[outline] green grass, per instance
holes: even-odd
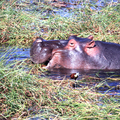
[[[55,119],[88,120],[106,119],[111,120],[111,119],[116,120],[120,119],[120,96],[112,96],[107,94],[100,94],[95,91],[95,87],[100,87],[103,83],[106,78],[100,78],[99,83],[92,87],[86,86],[82,86],[79,88],[73,88],[72,85],[81,82],[81,83],[93,81],[97,81],[99,78],[89,77],[82,77],[84,78],[76,81],[65,78],[62,80],[53,80],[46,76],[40,65],[33,65],[29,59],[26,59],[22,61],[15,61],[5,65],[6,61],[5,56],[1,56],[0,59],[0,119],[12,119],[14,118],[19,119],[23,119],[34,116],[42,118],[50,119],[51,118]],[[68,39],[68,35],[69,36],[74,34],[80,37],[88,37],[89,35],[93,35],[95,40],[100,40],[112,42],[120,43],[120,30],[119,32],[120,24],[120,11],[119,4],[113,7],[109,6],[103,9],[98,12],[91,10],[88,3],[85,9],[73,9],[69,11],[75,13],[69,18],[64,18],[58,15],[53,14],[48,16],[48,11],[57,9],[48,5],[44,5],[41,3],[39,3],[39,7],[43,7],[41,12],[33,11],[28,13],[19,9],[23,9],[24,8],[15,5],[16,2],[8,3],[1,1],[0,4],[1,11],[0,12],[0,41],[1,45],[4,44],[9,45],[24,46],[29,47],[35,37],[40,36],[47,40],[54,39]],[[11,56],[13,51],[8,47],[5,55]],[[115,80],[115,78],[109,78],[109,79]],[[47,13],[43,15],[42,12]],[[2,49],[0,52],[3,52]],[[44,32],[40,31],[44,30]],[[116,79],[119,80],[119,78]]]
[[[95,91],[95,87],[101,87],[104,82],[105,78],[100,78],[87,76],[77,80],[78,81],[72,80],[71,81],[68,77],[61,80],[53,80],[46,76],[44,71],[41,71],[41,67],[37,65],[32,64],[30,60],[28,59],[22,61],[18,61],[10,62],[9,64],[5,64],[6,62],[4,58],[6,56],[4,56],[0,58],[0,94],[0,105],[0,118],[3,119],[13,119],[11,118],[24,119],[30,117],[37,117],[49,119],[51,118],[56,119],[69,119],[73,120],[80,119],[80,120],[87,119],[111,119],[118,120],[120,116],[120,95],[112,96],[106,93],[107,94],[102,94],[98,93]],[[75,84],[84,83],[88,82],[89,84],[91,80],[91,82],[96,82],[96,85],[91,87],[89,86],[83,86],[76,88],[71,87]],[[10,48],[8,48],[5,53],[10,52]],[[10,57],[12,53],[9,53]]]
[[[16,6],[15,1],[11,6],[8,2],[6,5],[3,1],[4,4],[0,5],[2,6],[2,10],[0,12],[1,16],[0,17],[1,22],[0,23],[0,32],[1,30],[0,41],[2,43],[6,43],[13,45],[26,45],[24,46],[30,45],[33,39],[39,36],[43,37],[43,38],[48,40],[53,39],[68,39],[69,36],[74,34],[79,36],[80,37],[86,37],[90,35],[93,35],[95,40],[100,40],[113,42],[120,43],[119,38],[120,40],[120,30],[119,32],[120,24],[120,18],[119,11],[120,13],[119,3],[118,5],[113,7],[109,6],[97,12],[93,10],[91,10],[89,4],[83,9],[83,8],[74,9],[70,10],[70,13],[75,13],[70,17],[62,17],[59,15],[55,15],[54,13],[50,15],[48,11],[56,9],[48,6],[48,5],[39,4],[40,10],[42,11],[38,12],[35,10],[31,12],[25,12],[20,6]],[[26,6],[29,7],[31,6]]]

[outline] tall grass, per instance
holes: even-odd
[[[101,85],[104,80],[105,79],[91,78],[87,77],[80,80],[75,81],[68,78],[64,78],[63,80],[53,80],[45,76],[41,71],[37,65],[32,65],[29,59],[28,59],[21,61],[11,62],[6,64],[7,58],[6,60],[4,55],[0,59],[0,94],[0,119],[18,119],[33,118],[38,117],[42,119],[97,119],[115,119],[115,120],[119,119],[120,115],[120,106],[119,104],[120,96],[112,96],[105,94],[96,93],[95,88],[94,86],[90,87],[91,86],[82,86],[78,88],[73,88],[73,85],[78,83],[88,81],[88,82],[92,80],[92,82],[98,80],[102,82],[98,83],[95,85],[96,87],[101,86]],[[6,51],[6,55],[8,51],[10,57],[12,53],[13,55],[13,51],[10,52],[10,48]]]
[[[15,4],[2,4],[2,9],[0,12],[1,16],[0,17],[1,20],[0,25],[0,29],[1,33],[0,38],[1,43],[6,43],[17,45],[29,45],[35,37],[40,36],[44,38],[45,39],[68,39],[69,36],[73,34],[77,35],[80,37],[86,37],[91,34],[92,35],[93,35],[95,40],[100,40],[114,42],[119,43],[120,33],[119,29],[120,25],[120,22],[119,17],[120,19],[119,11],[120,13],[119,3],[115,6],[108,6],[105,8],[101,10],[97,11],[95,11],[91,9],[89,4],[86,4],[85,8],[80,8],[76,9],[76,8],[69,11],[71,13],[70,17],[63,17],[54,13],[54,9],[51,7],[42,4],[39,4],[39,12],[35,9],[34,11],[28,12],[23,9],[19,6],[16,6],[16,2],[13,3]],[[50,14],[50,11],[53,11],[52,14]],[[26,6],[29,7],[31,6]]]

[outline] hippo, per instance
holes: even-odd
[[[42,38],[37,38],[33,43],[31,47],[30,52],[31,59],[33,63],[38,63],[36,64],[41,63],[43,63],[50,60],[51,56],[52,56],[52,52],[54,49],[61,48],[65,47],[70,39],[74,39],[80,41],[86,39],[91,39],[92,41],[93,37],[92,35],[91,35],[86,38],[81,38],[77,37],[74,35],[71,36],[67,39],[69,40],[48,40],[50,41],[45,40]]]
[[[30,54],[32,62],[37,63],[43,63],[47,61],[49,61],[50,58],[52,54],[52,50],[58,48],[62,47],[66,45],[68,41],[64,40],[48,40],[50,41],[45,40],[42,38],[38,38],[33,42],[32,46],[30,50]]]
[[[81,69],[88,70],[93,69],[110,70],[120,69],[120,45],[115,43],[106,42],[100,41],[96,41],[88,39],[81,40],[81,41],[74,39],[73,35],[69,40],[66,46],[62,48],[58,48],[53,50],[52,53],[52,58],[49,62],[46,67],[44,67],[45,69],[58,68],[76,69]]]

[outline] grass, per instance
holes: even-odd
[[[2,56],[0,62],[0,98],[1,102],[0,109],[0,118],[3,119],[12,119],[14,118],[19,119],[23,119],[31,117],[35,118],[35,116],[40,118],[47,119],[69,119],[73,120],[80,119],[115,119],[115,120],[119,119],[120,115],[120,96],[115,95],[112,96],[106,93],[107,94],[101,94],[96,92],[96,87],[101,87],[103,83],[104,83],[106,78],[102,78],[94,77],[87,76],[77,80],[78,81],[72,80],[68,77],[63,78],[63,80],[53,80],[46,76],[44,71],[41,71],[41,67],[37,65],[30,63],[32,62],[28,59],[22,60],[23,61],[18,61],[10,62],[9,64],[5,64],[6,62],[4,58],[6,56]],[[95,86],[83,86],[72,88],[76,84],[82,83],[86,83],[91,84],[91,82],[95,82]],[[9,52],[9,56],[14,53],[10,53],[10,49],[9,47],[6,53]]]
[[[86,37],[90,35],[93,35],[95,40],[101,40],[111,42],[115,42],[119,43],[120,33],[119,29],[120,27],[120,22],[119,11],[120,13],[119,5],[112,7],[109,6],[97,12],[93,10],[91,10],[90,6],[86,4],[86,5],[85,9],[82,8],[69,10],[71,14],[72,13],[71,17],[62,17],[59,15],[54,14],[54,8],[48,7],[48,5],[43,7],[42,3],[38,5],[40,9],[42,6],[42,10],[38,13],[37,10],[35,10],[31,12],[25,12],[20,6],[16,6],[16,2],[12,2],[14,3],[12,5],[6,4],[3,2],[5,4],[1,4],[2,11],[1,9],[0,14],[1,14],[0,19],[1,19],[0,26],[0,32],[1,30],[0,41],[2,43],[7,43],[13,45],[23,45],[27,46],[31,44],[32,40],[38,36],[40,36],[47,40],[54,39],[68,39],[69,36],[73,34],[77,35],[80,37]],[[49,14],[50,11],[52,11],[52,14]],[[31,6],[26,6],[29,7]]]
[[[73,89],[69,87],[70,83],[75,82],[73,81],[68,80],[58,81],[54,81],[49,79],[43,78],[38,79],[38,78],[26,74],[20,70],[19,71],[15,71],[15,69],[13,73],[9,71],[10,75],[5,72],[5,77],[7,78],[3,78],[1,88],[3,89],[2,92],[2,106],[1,104],[2,117],[7,118],[11,117],[16,118],[22,119],[24,117],[31,115],[32,113],[36,113],[40,110],[40,114],[38,116],[46,118],[50,118],[50,117],[62,119],[69,119],[67,118],[76,119],[93,119],[91,118],[98,119],[105,119],[103,118],[110,119],[118,119],[120,110],[119,109],[119,100],[118,103],[114,97],[109,98],[105,95],[94,94],[88,89],[82,88],[78,90],[77,89]],[[16,76],[18,77],[11,78],[13,79],[9,78],[12,76]],[[10,79],[9,81],[7,80]]]
[[[103,94],[96,92],[96,87],[101,87],[103,84],[106,78],[90,77],[92,76],[84,77],[76,81],[72,80],[68,77],[63,78],[63,80],[53,80],[46,76],[40,65],[36,65],[32,64],[30,60],[26,59],[21,61],[17,61],[11,62],[6,64],[7,59],[13,54],[13,49],[9,49],[11,48],[6,46],[5,51],[1,49],[0,53],[4,51],[5,55],[0,57],[0,119],[28,119],[28,117],[38,117],[42,119],[63,119],[80,120],[107,119],[111,119],[118,120],[120,117],[120,96],[115,95]],[[89,4],[86,4],[86,8],[72,9],[71,8],[70,13],[76,13],[69,17],[62,17],[59,15],[56,16],[53,11],[57,9],[48,5],[43,5],[43,3],[39,3],[39,7],[43,9],[39,13],[36,10],[29,12],[24,11],[25,7],[21,7],[16,5],[16,1],[8,2],[1,1],[0,4],[1,11],[0,12],[0,41],[1,45],[5,44],[8,46],[12,45],[29,47],[35,37],[40,36],[47,40],[54,39],[67,39],[70,35],[74,34],[80,37],[86,37],[93,34],[95,40],[100,40],[119,43],[120,33],[119,29],[120,27],[120,11],[119,4],[116,6],[109,6],[99,11],[95,11],[90,9]],[[90,83],[95,82],[95,86],[82,86],[73,88],[74,84],[85,83]],[[51,9],[54,14],[48,14]],[[28,7],[32,7],[27,4],[22,4]],[[108,79],[113,80],[117,79],[109,77]],[[18,50],[16,48],[14,51]],[[118,76],[117,80],[119,80]]]

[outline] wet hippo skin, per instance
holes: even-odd
[[[52,58],[49,62],[47,66],[45,67],[46,69],[55,68],[59,68],[76,69],[104,69],[109,70],[120,69],[120,45],[118,44],[106,42],[98,41],[94,41],[89,39],[77,40],[79,39],[74,39],[74,36],[71,36],[66,46],[63,48],[54,49],[52,52]]]
[[[30,51],[31,60],[35,63],[44,63],[44,62],[49,60],[52,54],[52,50],[58,48],[62,47],[66,45],[68,41],[66,40],[51,40],[47,41],[41,38],[37,38],[33,43],[31,48]]]
[[[91,34],[88,38],[81,38],[74,36],[70,36],[68,39],[68,40],[48,40],[50,41],[45,40],[42,38],[37,38],[33,43],[30,50],[30,54],[32,62],[37,63],[43,63],[50,60],[52,55],[52,52],[54,49],[61,48],[65,47],[70,39],[72,38],[78,41],[91,39],[92,41],[93,37]]]

